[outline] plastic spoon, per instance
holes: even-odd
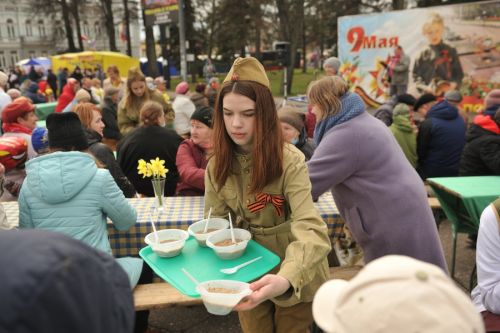
[[[208,214],[207,220],[204,230],[204,232],[202,233],[206,234],[208,230],[208,227],[209,223],[212,210],[212,207],[210,207]]]
[[[197,279],[192,276],[186,269],[182,268],[181,267],[181,271],[196,285],[199,285],[200,283]]]
[[[157,232],[154,221],[153,220],[151,213],[151,211],[149,211],[149,219],[153,229],[154,239],[155,237],[155,243],[158,244],[159,242],[159,240]]]
[[[229,212],[228,216],[229,214],[229,220],[230,224],[229,222],[230,227],[231,239],[233,244],[236,244],[234,233],[232,222],[231,214]]]
[[[237,272],[240,269],[252,263],[261,259],[263,257],[261,256],[258,257],[253,259],[238,265],[231,268],[221,269],[219,271],[225,274],[233,274]]]

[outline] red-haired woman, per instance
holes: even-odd
[[[118,107],[118,126],[123,136],[139,125],[139,111],[146,101],[154,101],[161,104],[165,115],[166,123],[171,127],[175,116],[173,110],[170,105],[166,103],[161,93],[155,90],[153,91],[147,88],[146,82],[146,78],[140,70],[136,68],[133,68],[129,70],[127,81],[127,87],[125,96],[121,101]]]
[[[249,230],[254,240],[279,255],[282,260],[280,267],[249,285],[254,292],[235,308],[238,312],[243,332],[305,332],[313,321],[311,306],[314,294],[321,284],[327,280],[328,272],[327,256],[330,246],[326,225],[316,211],[311,196],[311,188],[303,154],[292,145],[284,143],[275,105],[263,66],[254,58],[238,58],[225,80],[218,97],[214,117],[214,153],[208,164],[205,182],[205,211],[211,208],[214,216],[230,215],[241,218],[239,226]]]
[[[112,150],[106,144],[102,143],[104,124],[102,120],[101,110],[95,105],[91,103],[81,103],[74,106],[74,111],[78,116],[81,122],[88,141],[90,151],[95,158],[105,166],[113,177],[115,181],[122,191],[125,197],[130,198],[135,197],[136,191],[131,183],[124,174],[115,158]]]

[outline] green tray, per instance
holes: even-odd
[[[245,252],[241,257],[231,260],[223,260],[217,257],[212,248],[204,248],[199,246],[194,238],[190,237],[186,242],[181,254],[172,258],[162,258],[156,255],[149,246],[140,250],[139,254],[155,273],[185,295],[196,298],[200,296],[196,291],[194,283],[185,276],[181,269],[184,268],[200,282],[222,279],[249,282],[255,280],[271,270],[280,263],[280,258],[275,254],[253,240],[249,241]],[[242,268],[236,274],[228,275],[220,272],[219,269],[232,267],[257,257],[262,256],[262,259]]]

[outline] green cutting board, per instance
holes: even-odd
[[[201,296],[197,292],[194,283],[181,271],[181,267],[185,269],[200,282],[223,279],[247,282],[253,281],[268,272],[280,263],[280,258],[275,254],[253,240],[250,240],[244,253],[241,257],[231,260],[223,260],[216,256],[215,252],[210,248],[200,247],[194,238],[190,237],[186,242],[181,254],[172,258],[164,258],[157,256],[149,246],[140,250],[139,254],[155,273],[174,287],[184,294],[191,297],[199,298]],[[219,271],[219,269],[232,267],[260,256],[263,256],[261,259],[242,268],[236,273],[231,275],[227,275]]]

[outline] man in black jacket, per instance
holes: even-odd
[[[495,113],[493,118],[487,115],[479,115],[474,118],[473,124],[467,132],[466,143],[461,159],[459,172],[460,176],[500,175],[500,110]]]
[[[458,114],[458,109],[447,101],[444,100],[433,105],[425,114],[425,120],[420,124],[417,139],[417,152],[418,158],[417,167],[417,171],[424,180],[431,177],[449,177],[458,176],[460,158],[465,144],[465,134],[466,128],[464,119]]]

